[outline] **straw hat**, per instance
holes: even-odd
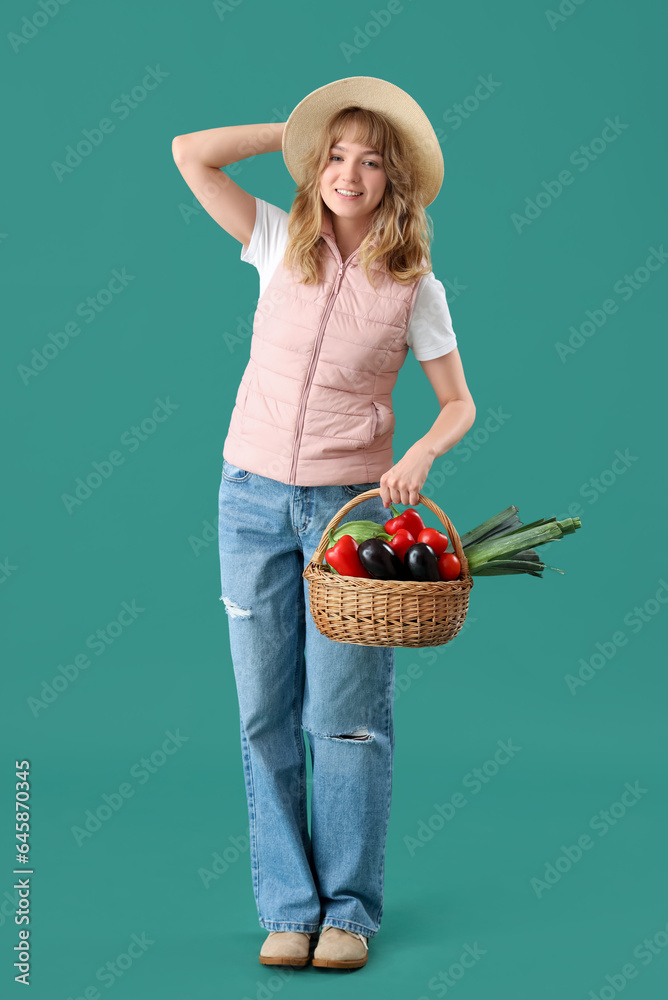
[[[303,159],[312,146],[313,138],[324,122],[335,111],[351,104],[377,111],[386,116],[408,143],[415,166],[424,208],[435,200],[442,184],[444,172],[443,157],[438,139],[426,115],[418,103],[404,91],[388,81],[373,77],[357,76],[334,81],[311,92],[298,103],[291,113],[285,125],[282,142],[282,150],[287,169],[297,184],[303,183]]]

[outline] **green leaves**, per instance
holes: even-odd
[[[380,524],[369,520],[361,520],[357,521],[351,521],[340,524],[337,528],[329,532],[330,545],[332,546],[344,535],[351,535],[358,544],[362,541],[374,537],[379,537],[384,540],[388,541],[392,536],[385,531],[384,524]]]

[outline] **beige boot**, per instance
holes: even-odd
[[[268,965],[281,965],[304,966],[308,964],[310,955],[311,934],[307,932],[283,932],[271,931],[262,946],[259,958],[261,964]]]
[[[368,951],[367,938],[360,934],[327,925],[322,928],[319,941],[313,956],[312,965],[318,967],[353,969],[360,968],[366,964],[368,957]]]

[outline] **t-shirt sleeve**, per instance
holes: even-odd
[[[418,361],[430,360],[449,353],[457,346],[457,339],[454,331],[443,284],[437,279],[432,271],[421,278],[407,332],[407,342]]]
[[[256,266],[260,276],[261,295],[283,256],[287,242],[289,214],[281,208],[256,197],[256,216],[255,223],[249,244],[242,246],[240,256],[242,260]]]

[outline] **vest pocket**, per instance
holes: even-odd
[[[380,433],[381,429],[382,418],[382,414],[377,404],[373,401],[374,418],[372,424],[373,431],[372,434],[372,441]]]
[[[367,447],[372,444],[375,438],[379,432],[382,416],[377,405],[373,401],[371,408],[369,419],[369,428],[365,438],[356,446],[359,448]]]
[[[249,360],[249,364],[240,384],[235,405],[239,415],[239,437],[243,438],[244,432],[244,427],[248,402],[249,392],[253,382],[254,370],[249,374],[249,370],[251,363]]]
[[[378,403],[374,401],[372,404],[372,410],[369,435],[365,440],[362,446],[367,447],[372,444],[376,438],[386,433],[389,429],[394,427],[393,413],[392,408],[383,403]]]
[[[251,381],[250,375],[248,378],[243,377],[239,384],[235,401],[236,406],[242,413],[245,408],[247,400]]]

